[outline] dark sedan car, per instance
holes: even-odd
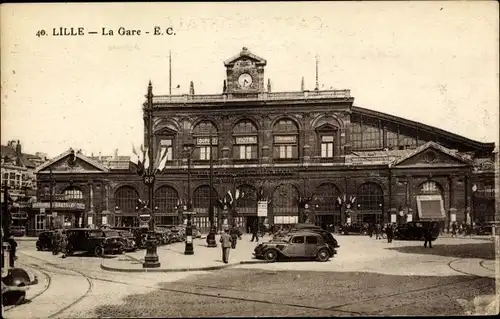
[[[394,233],[394,239],[407,240],[424,240],[424,236],[426,232],[428,227],[431,227],[432,240],[436,240],[438,238],[440,229],[439,226],[439,222],[435,221],[411,221],[413,222],[408,222],[404,224],[399,225],[396,229]]]
[[[96,229],[82,229],[68,229],[67,231],[68,239],[67,254],[71,255],[75,252],[88,252],[99,257],[109,253],[123,253],[123,245],[120,237],[116,231],[111,230],[111,231]]]
[[[38,251],[52,250],[53,246],[54,235],[54,231],[47,231],[40,233],[38,239],[36,243],[36,247]]]

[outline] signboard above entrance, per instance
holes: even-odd
[[[258,201],[258,205],[257,216],[260,217],[267,217],[268,209],[268,205],[267,201]]]
[[[55,209],[60,209],[79,210],[84,210],[85,208],[85,204],[81,203],[67,202],[53,202],[52,204],[52,208]],[[46,202],[34,202],[36,203],[32,203],[32,208],[44,208],[46,209],[50,208],[50,203]]]

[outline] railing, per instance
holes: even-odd
[[[210,102],[241,101],[257,101],[280,100],[293,100],[297,99],[304,100],[309,100],[326,98],[343,99],[350,98],[350,90],[346,89],[344,90],[334,90],[312,91],[284,92],[274,92],[270,93],[266,92],[256,93],[254,97],[238,97],[238,94],[218,94],[196,95],[185,94],[183,95],[161,95],[153,97],[153,103],[161,104],[164,103],[168,104],[171,103],[187,103]]]

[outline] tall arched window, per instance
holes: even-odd
[[[176,214],[176,207],[179,199],[177,191],[173,188],[169,186],[162,186],[155,191],[155,207],[157,207],[160,213],[172,214]]]
[[[237,201],[237,211],[241,214],[251,214],[256,213],[257,209],[257,192],[255,188],[249,185],[242,185],[238,187],[239,197]]]
[[[68,187],[63,191],[64,200],[69,201],[77,201],[79,202],[83,201],[83,193],[79,188],[75,187]]]
[[[332,214],[335,212],[341,210],[337,204],[337,198],[342,195],[340,191],[334,184],[328,183],[322,184],[316,189],[313,202],[316,213],[321,214]]]
[[[217,159],[218,151],[218,132],[215,125],[209,121],[202,121],[196,125],[193,129],[193,134],[194,142],[196,146],[194,153],[193,158],[199,160],[210,160],[211,155],[215,159]],[[212,137],[212,153],[210,150],[210,137]]]
[[[115,195],[115,203],[122,212],[131,213],[136,212],[136,205],[139,198],[139,194],[136,189],[130,186],[122,186],[116,190]]]
[[[243,160],[258,159],[258,131],[256,127],[251,120],[241,120],[234,126],[233,131],[233,158],[236,159]]]
[[[298,144],[299,132],[297,124],[293,121],[289,119],[280,119],[273,127],[273,143],[274,147],[273,152],[273,157],[276,159],[298,159]]]
[[[375,213],[381,213],[383,208],[383,200],[384,202],[383,190],[379,184],[369,182],[361,185],[358,189],[357,194],[356,204],[358,211],[369,211]]]
[[[209,210],[210,197],[209,196],[210,188],[206,185],[202,185],[195,189],[193,196],[193,208],[197,213],[202,214],[208,214]],[[212,206],[216,206],[218,195],[215,189],[212,187]]]
[[[289,224],[298,223],[298,205],[297,201],[298,193],[297,189],[293,186],[289,184],[282,184],[274,190],[271,204],[274,217],[274,224]]]

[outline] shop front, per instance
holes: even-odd
[[[30,218],[28,222],[29,226],[28,225],[27,233],[32,236],[37,236],[42,232],[50,229],[80,227],[81,228],[85,210],[85,204],[81,203],[65,202],[60,202],[56,201],[51,203],[43,202],[38,202],[32,203]]]

